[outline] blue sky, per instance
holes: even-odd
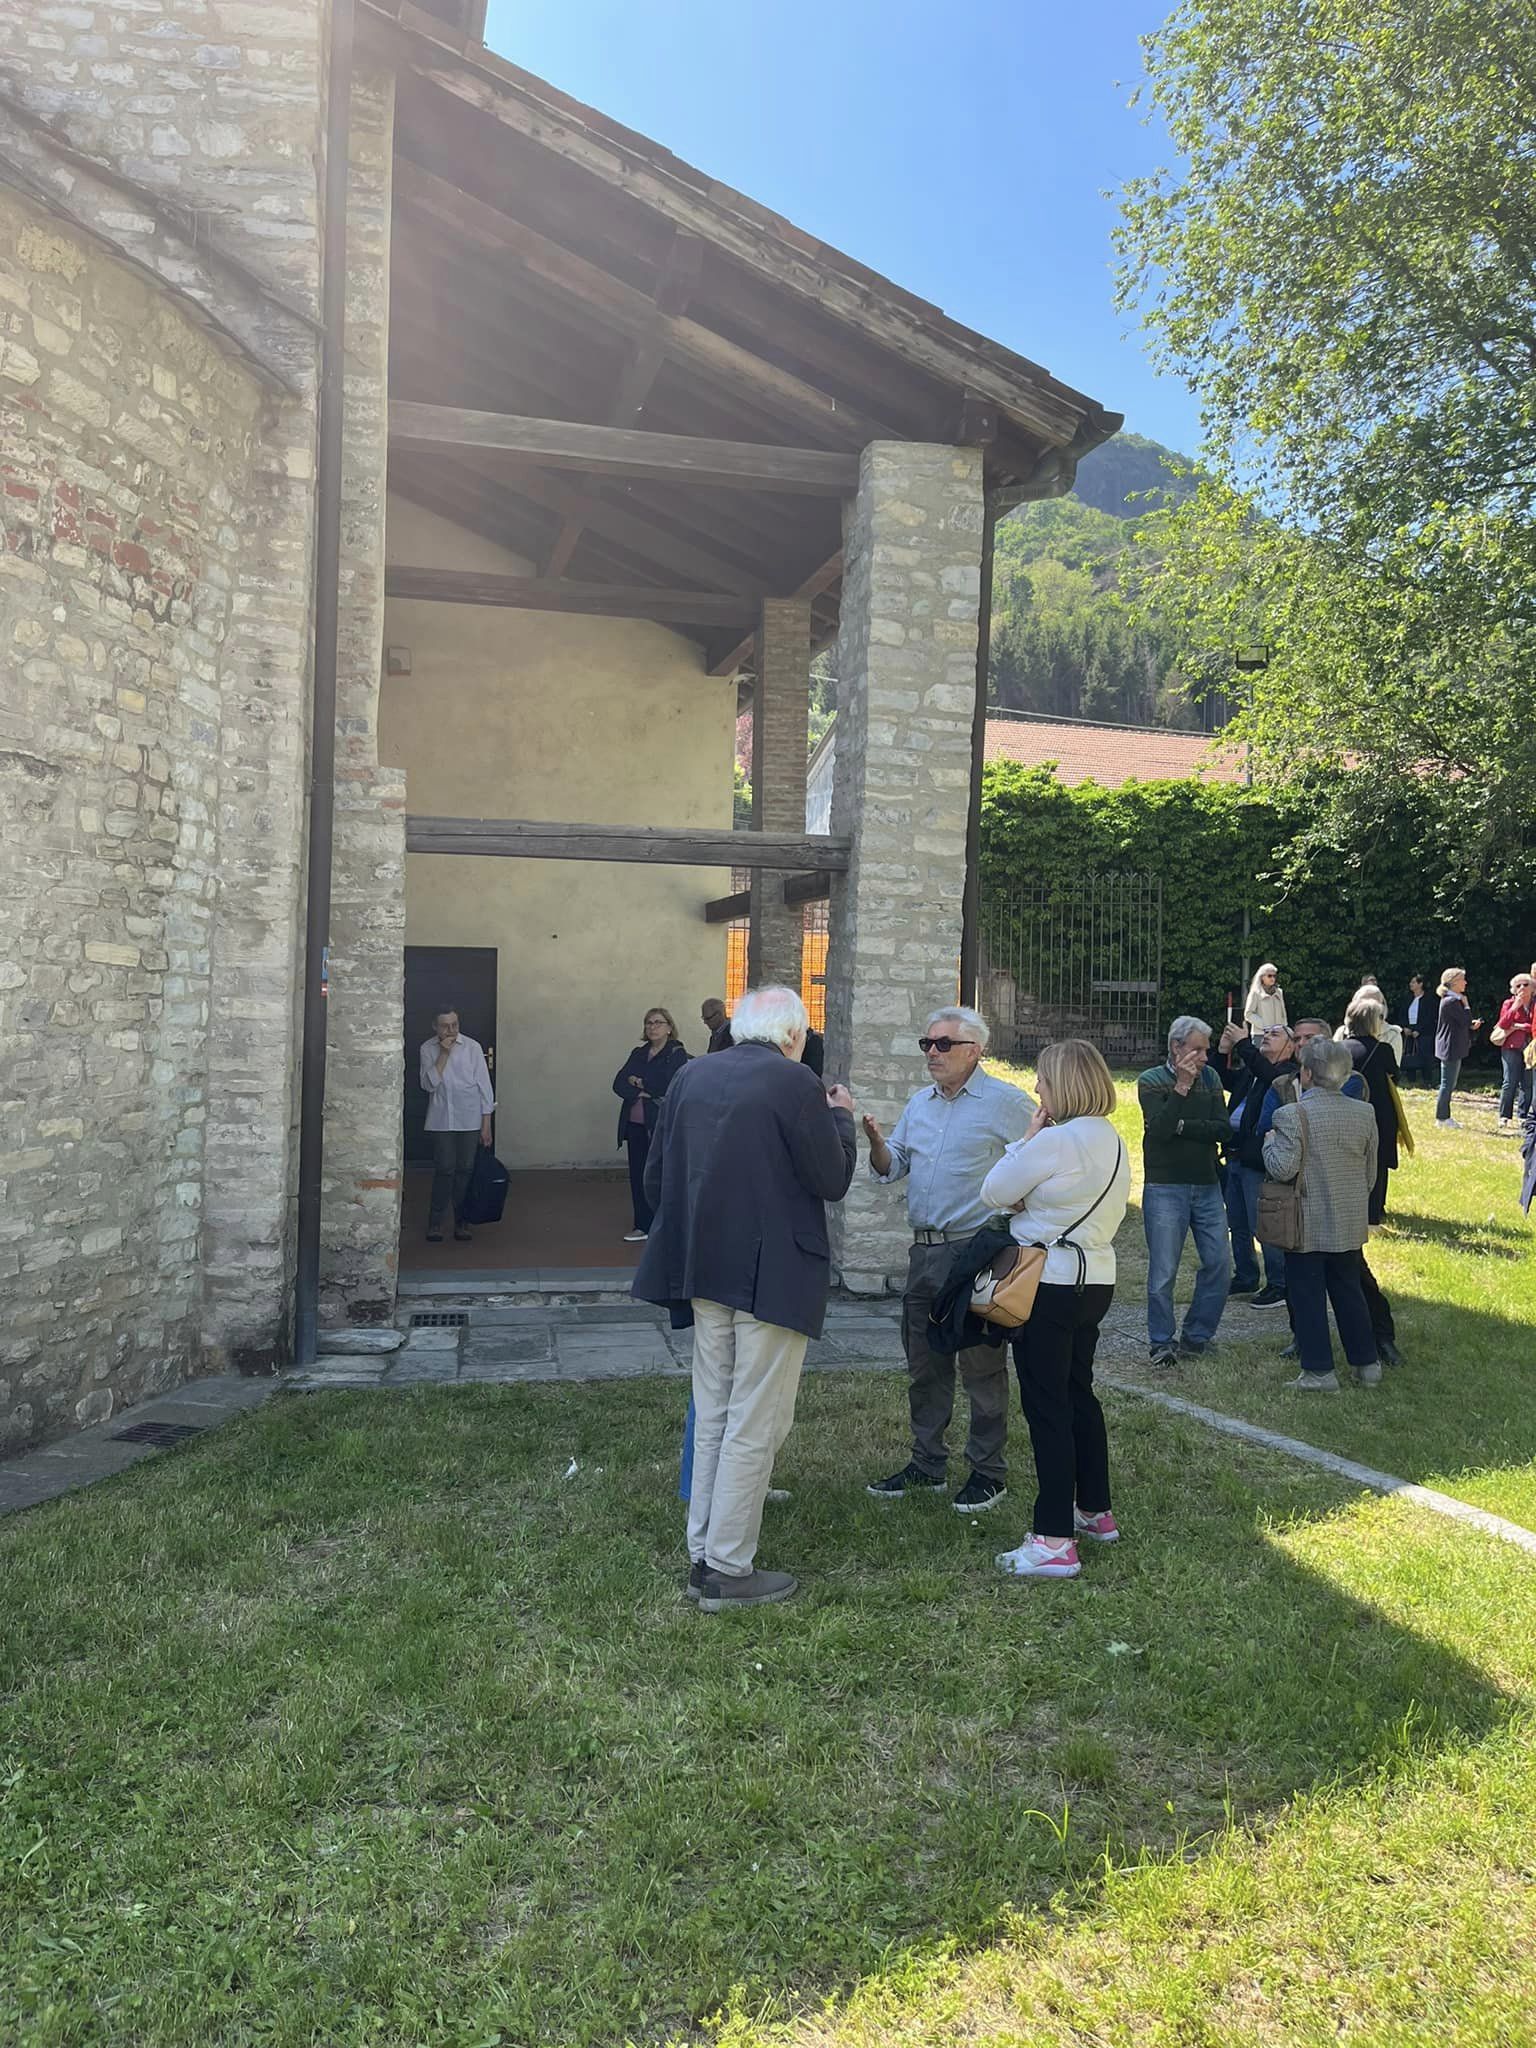
[[[763,0],[489,0],[489,46],[875,268],[1125,415],[1129,428],[1191,452],[1197,436],[1197,406],[1180,382],[1153,376],[1131,322],[1114,311],[1110,269],[1114,187],[1166,159],[1165,140],[1125,103],[1140,69],[1138,39],[1169,11],[1155,0]]]

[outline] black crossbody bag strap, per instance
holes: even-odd
[[[1109,1180],[1090,1208],[1055,1239],[1047,1249],[1063,1248],[1073,1250],[1079,1266],[1074,1290],[1081,1293],[1086,1283],[1086,1257],[1083,1249],[1072,1240],[1071,1233],[1075,1231],[1092,1216],[1107,1198],[1117,1180],[1124,1149],[1123,1142],[1116,1132],[1117,1144],[1116,1158]]]

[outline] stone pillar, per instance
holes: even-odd
[[[378,1322],[393,1314],[397,1273],[402,1161],[404,874],[405,787],[399,771],[380,766],[377,719],[383,656],[387,424],[388,309],[394,80],[389,73],[359,70],[353,86],[348,211],[348,283],[334,847],[322,1223],[321,1310],[323,1321]]]
[[[753,829],[777,833],[804,833],[805,823],[811,609],[808,600],[772,599],[763,602],[757,645],[758,677],[754,700],[752,754]],[[802,906],[786,906],[783,899],[784,872],[754,870],[748,946],[749,985],[778,984],[801,989],[804,914]]]
[[[827,1073],[848,1074],[860,1109],[890,1127],[925,1074],[915,1042],[931,1010],[956,1001],[961,940],[984,504],[982,451],[941,445],[874,443],[863,450],[859,489],[845,520],[845,563],[838,647],[839,701],[831,830],[852,840],[850,869],[834,881],[827,983]],[[834,1259],[850,1291],[877,1294],[904,1276],[908,1243],[904,1190],[886,1190],[870,1179],[864,1159],[840,1211]]]

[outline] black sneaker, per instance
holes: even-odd
[[[1380,1338],[1377,1343],[1378,1361],[1385,1366],[1394,1368],[1402,1366],[1401,1356],[1394,1341]]]
[[[1248,1282],[1242,1282],[1234,1278],[1229,1285],[1229,1296],[1235,1297],[1255,1294],[1259,1291],[1263,1283],[1259,1280]]]
[[[1214,1339],[1203,1342],[1195,1342],[1181,1336],[1177,1346],[1177,1355],[1182,1358],[1198,1358],[1218,1348]]]
[[[1255,1294],[1249,1304],[1253,1309],[1267,1309],[1284,1307],[1286,1302],[1286,1293],[1284,1289],[1271,1285],[1267,1285]]]
[[[1282,1359],[1298,1358],[1299,1354],[1299,1347],[1294,1337],[1282,1351],[1280,1355]]]
[[[973,1514],[987,1511],[1005,1497],[1007,1489],[1003,1482],[987,1477],[973,1471],[950,1505],[956,1512]]]
[[[1159,1370],[1171,1368],[1177,1363],[1180,1355],[1177,1343],[1165,1342],[1151,1347],[1149,1354],[1149,1364],[1151,1368]]]
[[[707,1568],[705,1561],[701,1559],[691,1563],[685,1586],[685,1595],[690,1600],[698,1602]]]
[[[701,1612],[712,1613],[782,1601],[791,1597],[797,1590],[797,1580],[788,1572],[757,1569],[736,1577],[712,1571],[706,1567],[700,1588],[699,1605]]]
[[[942,1477],[936,1478],[917,1467],[915,1463],[909,1462],[903,1469],[878,1482],[867,1485],[866,1492],[875,1498],[898,1499],[909,1493],[926,1492],[942,1493],[947,1491],[947,1480]]]

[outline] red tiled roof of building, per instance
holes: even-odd
[[[1090,781],[1113,788],[1133,779],[1144,781],[1196,778],[1231,783],[1241,780],[1241,759],[1232,749],[1222,749],[1216,736],[1157,728],[1133,727],[1074,720],[1054,721],[1028,716],[991,715],[986,722],[985,758],[988,763],[1008,761],[1031,767],[1054,761],[1058,778],[1068,786]]]

